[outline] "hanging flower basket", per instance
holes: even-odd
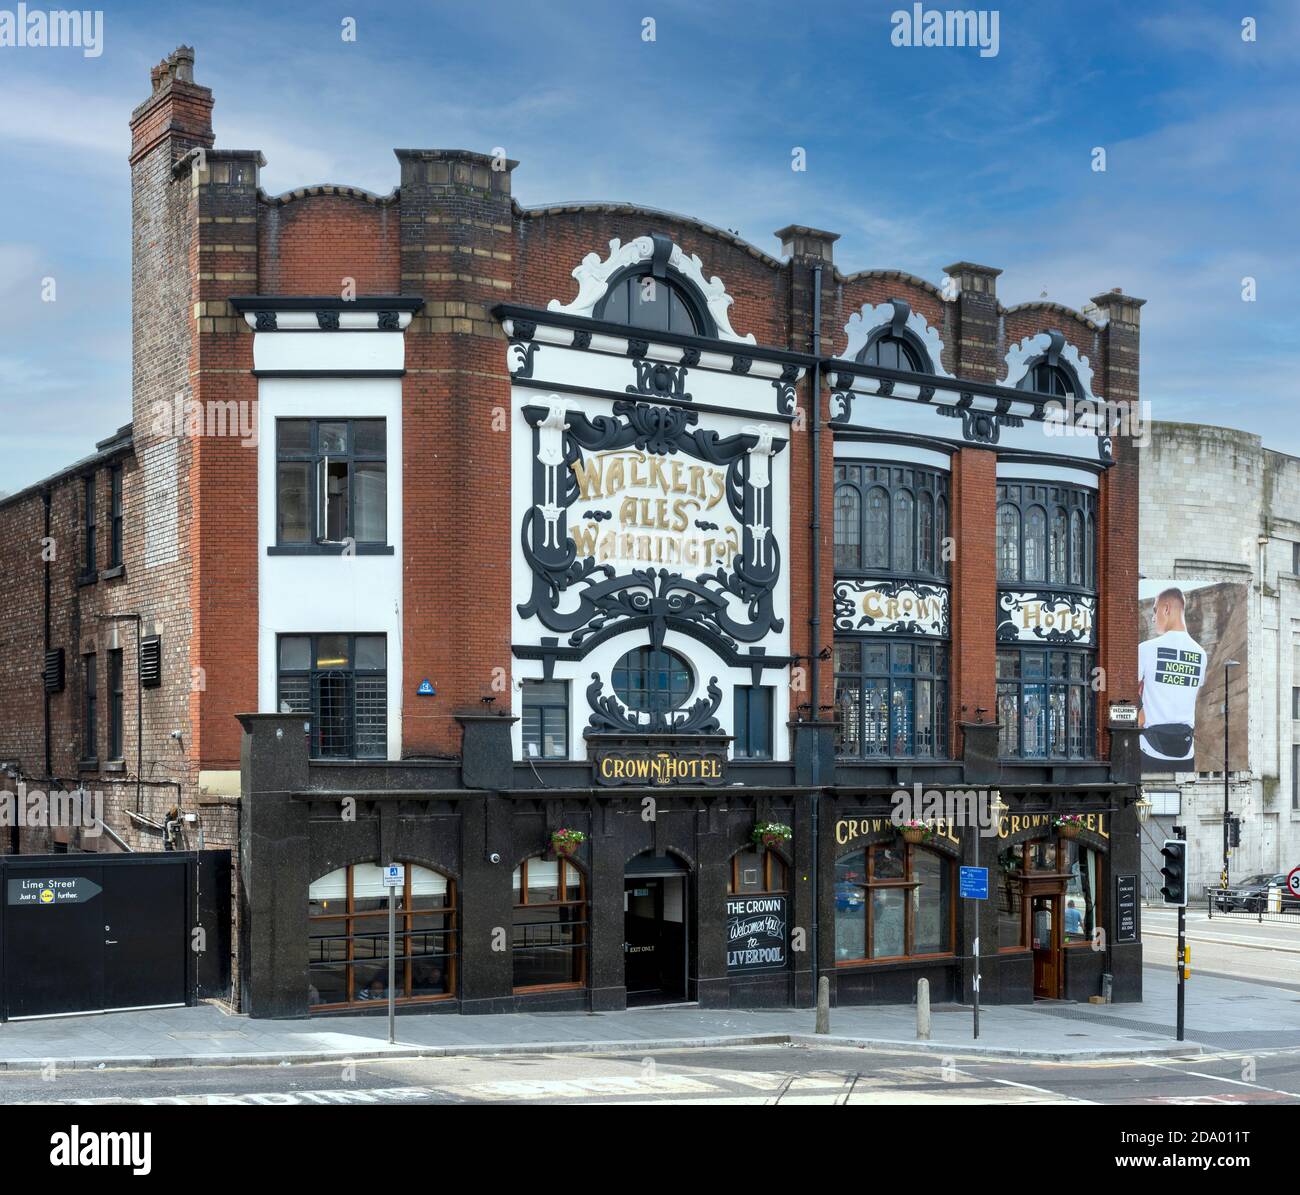
[[[587,841],[587,836],[583,831],[566,828],[561,828],[552,833],[550,846],[554,854],[560,858],[568,858],[574,855],[583,842]]]
[[[1062,815],[1054,820],[1053,825],[1059,837],[1067,839],[1075,839],[1083,827],[1083,819],[1081,815]]]
[[[914,819],[902,823],[899,827],[899,833],[905,842],[916,844],[924,843],[930,840],[934,834],[933,827],[922,821]]]
[[[769,822],[757,824],[752,832],[752,838],[755,843],[765,848],[783,846],[791,841],[793,836],[793,831],[791,827],[782,823]]]

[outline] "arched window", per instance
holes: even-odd
[[[1014,504],[1004,503],[997,507],[997,543],[998,579],[1015,581],[1020,579],[1020,512]]]
[[[1070,552],[1070,569],[1069,578],[1070,584],[1082,586],[1085,582],[1086,553],[1084,547],[1084,518],[1078,510],[1074,510],[1070,516],[1071,541]]]
[[[935,526],[934,513],[934,499],[928,491],[922,491],[918,499],[916,567],[919,573],[934,573]]]
[[[655,278],[651,273],[631,273],[615,279],[595,309],[594,319],[654,331],[699,335],[710,335],[698,298],[683,284],[666,278]]]
[[[861,567],[861,498],[859,490],[854,486],[841,485],[836,488],[834,533],[835,541],[835,561],[837,567],[856,568]]]
[[[946,554],[946,541],[948,537],[948,509],[946,499],[941,495],[936,502],[936,552],[940,575],[946,577],[948,573],[948,562]]]
[[[1040,360],[1028,369],[1017,388],[1055,397],[1071,397],[1077,394],[1077,387],[1071,373],[1064,367],[1058,364],[1050,364],[1045,360]]]
[[[835,866],[835,949],[837,965],[904,957],[949,954],[953,951],[954,931],[953,873],[954,860],[924,846],[897,841],[879,844],[840,857]]]
[[[669,650],[640,647],[625,654],[614,667],[612,681],[617,696],[629,710],[640,712],[667,713],[683,705],[694,689],[691,669],[683,657]]]
[[[907,339],[887,334],[874,338],[859,355],[859,360],[863,363],[906,372],[929,372],[928,363],[923,362],[921,355]]]
[[[308,954],[309,1004],[313,1010],[354,1006],[364,1007],[387,999],[388,963],[388,890],[383,881],[384,869],[376,862],[367,862],[340,868],[311,883],[308,896]],[[403,887],[396,897],[397,953],[395,957],[395,995],[398,1002],[432,999],[455,994],[458,951],[456,894],[454,881],[426,867],[407,863]]]
[[[915,554],[914,499],[909,490],[901,489],[895,492],[893,510],[892,533],[892,555],[894,572],[909,573],[916,569]]]
[[[513,981],[515,990],[563,986],[582,986],[587,980],[587,899],[584,873],[570,859],[530,857],[515,868],[513,875],[513,928],[512,935]]]
[[[1095,588],[1092,559],[1095,547],[1093,517],[1097,493],[1090,488],[1044,482],[1000,482],[997,487],[997,545],[999,582],[1046,582],[1089,590]]]
[[[889,567],[889,499],[887,490],[877,486],[868,490],[866,499],[865,548],[863,567],[870,569],[884,569]]]
[[[1052,518],[1049,558],[1049,580],[1053,583],[1065,583],[1067,577],[1066,564],[1068,549],[1068,519],[1064,510],[1058,507]]]
[[[728,895],[778,895],[789,892],[789,868],[781,856],[771,849],[759,847],[749,847],[732,855],[728,886]]]
[[[1042,507],[1034,506],[1025,514],[1023,554],[1023,578],[1027,581],[1044,581],[1046,577],[1046,514]]]

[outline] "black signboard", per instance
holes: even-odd
[[[101,886],[84,876],[47,878],[31,878],[24,876],[20,878],[10,878],[8,882],[8,904],[12,906],[78,904],[91,900],[102,891]]]
[[[729,971],[746,973],[784,968],[787,962],[787,897],[755,895],[734,897],[727,900],[727,959]]]
[[[1116,875],[1116,916],[1115,941],[1123,943],[1137,941],[1138,900],[1137,895],[1137,875],[1133,874]]]

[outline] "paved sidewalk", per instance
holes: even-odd
[[[970,1007],[936,1006],[930,1042],[915,1041],[915,1010],[907,1005],[832,1009],[830,1037],[813,1037],[813,1010],[706,1011],[691,1007],[594,1014],[404,1015],[397,1018],[397,1045],[388,1045],[386,1017],[364,1016],[275,1021],[228,1014],[216,1005],[12,1022],[0,1026],[0,1068],[29,1071],[51,1063],[64,1068],[254,1064],[397,1056],[440,1056],[518,1052],[601,1052],[708,1046],[785,1043],[856,1046],[1054,1060],[1075,1060],[1220,1051],[1247,1052],[1300,1047],[1300,990],[1204,976],[1189,984],[1186,1042],[1173,1040],[1174,982],[1172,971],[1147,968],[1144,1003],[1103,1006],[1050,1003],[982,1008],[980,1042],[972,1042]]]

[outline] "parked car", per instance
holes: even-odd
[[[1243,911],[1256,914],[1268,910],[1269,888],[1275,886],[1281,894],[1281,912],[1300,912],[1300,897],[1290,891],[1287,885],[1287,872],[1255,874],[1230,887],[1225,894],[1214,896],[1214,906],[1220,912]]]

